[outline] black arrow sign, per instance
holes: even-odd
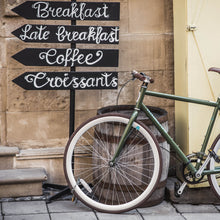
[[[118,67],[118,50],[106,49],[80,49],[74,48],[60,49],[48,48],[27,48],[12,56],[12,57],[19,62],[27,66],[61,66],[65,67],[82,66],[105,67]]]
[[[24,89],[29,90],[67,90],[80,89],[78,90],[87,89],[117,89],[118,83],[118,72],[26,72],[21,75],[13,80],[14,84],[15,83]]]
[[[50,1],[52,2],[46,1],[27,1],[11,10],[19,15],[27,19],[35,19],[58,20],[119,20],[120,8],[120,3],[112,2],[76,2]]]
[[[60,43],[84,43],[105,44],[118,44],[119,40],[119,27],[115,26],[83,26],[51,25],[37,25],[27,24],[22,26],[11,33],[20,39],[25,42]]]

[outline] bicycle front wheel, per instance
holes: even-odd
[[[64,156],[64,169],[67,180],[76,197],[91,208],[104,212],[118,213],[130,210],[140,205],[145,199],[149,198],[157,185],[161,174],[161,155],[158,143],[148,128],[140,122],[134,122],[124,147],[122,151],[118,157],[114,166],[110,166],[110,162],[116,150],[122,134],[125,128],[128,123],[129,119],[118,114],[110,114],[108,115],[96,116],[80,126],[74,133],[70,139],[67,145]]]
[[[208,176],[209,183],[212,189],[215,193],[218,198],[220,199],[220,173],[219,173],[215,174],[212,174]],[[215,153],[218,157],[220,160],[220,134],[219,134],[213,143],[211,147],[211,148]],[[219,172],[220,172],[220,164],[215,161],[213,157],[212,157],[209,163],[209,165],[208,167],[210,170],[219,169]]]

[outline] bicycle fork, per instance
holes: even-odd
[[[116,159],[120,154],[130,133],[132,126],[133,123],[136,119],[137,118],[142,104],[148,84],[147,82],[143,82],[142,86],[140,90],[138,98],[136,102],[136,104],[134,110],[125,129],[118,145],[118,149],[117,149],[115,154],[112,159],[109,163],[110,166],[113,167],[115,165]]]
[[[115,164],[117,158],[120,154],[130,133],[132,126],[133,122],[134,122],[138,115],[138,110],[134,110],[133,114],[132,114],[126,127],[123,133],[123,135],[122,135],[118,145],[118,149],[117,149],[115,154],[112,159],[109,163],[109,164],[112,168]]]

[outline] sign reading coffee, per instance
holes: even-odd
[[[70,2],[66,1],[27,1],[11,10],[27,19],[58,20],[119,20],[120,14],[120,3],[116,2],[78,2],[74,1]],[[40,43],[63,43],[110,44],[119,44],[119,26],[97,26],[57,25],[35,24],[25,24],[12,33],[21,40],[25,42]],[[26,66],[48,66],[73,67],[81,66],[94,67],[118,67],[119,54],[117,49],[97,49],[59,48],[25,48],[13,56],[14,59]],[[46,90],[63,89],[67,90],[90,89],[117,89],[118,81],[118,72],[74,72],[71,68],[71,72],[26,72],[12,81],[24,89],[33,90]]]
[[[67,67],[82,66],[105,67],[118,67],[118,50],[106,49],[85,49],[69,48],[65,49],[45,48],[26,48],[13,56],[14,59],[27,66],[60,66]]]

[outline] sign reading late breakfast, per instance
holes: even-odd
[[[11,10],[19,15],[27,19],[50,20],[84,20],[117,21],[120,17],[120,3],[116,2],[78,2],[74,1],[70,2],[66,1],[27,1]],[[25,24],[11,33],[24,42],[39,43],[66,43],[73,44],[77,43],[92,44],[119,44],[119,26],[108,26],[58,25],[36,24]],[[116,49],[79,49],[74,47],[68,48],[35,48],[26,48],[17,53],[13,57],[14,59],[26,66],[47,66],[70,67],[84,66],[91,67],[118,67],[119,51]],[[13,82],[25,89],[38,90],[44,90],[64,89],[68,90],[81,89],[117,89],[118,81],[118,73],[106,71],[98,72],[37,72],[26,72],[14,79]]]
[[[110,26],[89,26],[53,25],[38,25],[26,24],[12,32],[16,37],[25,42],[40,43],[38,42],[44,43],[42,42],[49,43],[83,43],[104,44],[119,44],[119,27]]]

